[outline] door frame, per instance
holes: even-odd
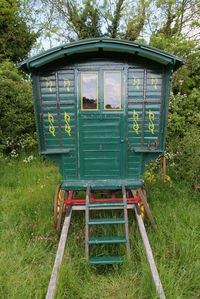
[[[80,120],[81,114],[96,115],[98,119],[109,118],[116,116],[120,116],[120,179],[124,179],[127,178],[127,145],[126,141],[127,137],[127,85],[126,81],[127,77],[127,68],[121,65],[110,65],[99,65],[89,66],[85,65],[83,66],[79,66],[76,71],[76,97],[77,101],[76,106],[77,116],[76,114],[77,124],[77,133],[76,131],[77,139],[77,161],[78,179],[84,179],[81,173],[82,172],[81,165],[81,157],[80,153],[81,151],[80,130]],[[104,72],[121,72],[121,109],[116,109],[108,110],[104,109]],[[98,73],[98,106],[96,110],[81,110],[81,73],[88,73]]]

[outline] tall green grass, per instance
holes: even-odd
[[[26,164],[22,158],[18,160],[0,160],[0,298],[45,298],[58,245],[59,237],[54,231],[52,206],[55,189],[61,178],[58,173],[58,169],[53,163],[37,158]],[[157,232],[153,231],[148,221],[146,221],[146,229],[166,296],[171,299],[178,298],[183,299],[200,298],[200,202],[199,193],[192,193],[184,184],[173,182],[172,189],[166,184],[154,182],[148,185],[148,201],[157,225]],[[83,211],[73,211],[63,260],[59,273],[55,298],[136,298],[157,298],[157,296],[148,265],[135,217],[129,210],[129,219],[131,246],[131,262],[113,266],[101,266],[95,267],[85,263],[84,252],[84,224],[85,219]],[[120,234],[124,231],[122,226],[110,226],[106,228],[94,227],[92,234]],[[108,254],[108,246],[102,246],[100,253],[99,248],[91,247],[90,254]],[[111,253],[117,253],[117,249],[111,245]],[[120,254],[124,254],[126,248],[120,247]],[[116,212],[110,212],[114,217]],[[106,217],[108,212],[103,212]]]

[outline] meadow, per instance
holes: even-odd
[[[57,167],[52,163],[35,155],[33,159],[24,157],[13,159],[0,159],[0,298],[12,299],[45,298],[53,266],[59,240],[59,236],[54,230],[52,206],[56,187],[61,180]],[[153,230],[146,218],[145,225],[157,267],[167,299],[195,299],[200,298],[200,192],[194,192],[183,182],[172,181],[172,184],[153,181],[147,184],[148,199],[149,205],[157,226],[157,231]],[[72,299],[87,298],[110,298],[120,299],[129,298],[140,299],[147,298],[151,299],[157,297],[136,220],[133,212],[129,210],[129,219],[131,250],[131,263],[126,262],[121,265],[109,266],[92,266],[85,263],[84,244],[84,229],[85,219],[83,211],[72,212],[71,222],[63,260],[59,273],[55,298],[68,298]],[[102,251],[106,254],[107,248],[102,247]]]

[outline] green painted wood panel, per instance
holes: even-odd
[[[42,151],[50,155],[58,164],[59,160],[60,171],[64,178],[63,186],[77,187],[80,183],[81,189],[87,182],[93,182],[97,190],[99,184],[111,187],[115,181],[118,186],[120,181],[127,182],[131,187],[131,180],[137,187],[141,179],[141,175],[144,171],[144,163],[156,157],[162,149],[164,144],[163,135],[163,126],[166,115],[163,110],[168,104],[168,98],[166,98],[164,72],[162,68],[149,68],[145,66],[135,67],[125,64],[123,67],[117,63],[112,63],[112,67],[107,64],[94,61],[94,66],[85,64],[58,69],[54,71],[44,71],[39,73],[36,101],[36,115],[41,139]],[[98,109],[93,111],[81,110],[81,72],[98,72]],[[104,106],[104,96],[105,92],[104,83],[105,77],[104,72],[112,72],[121,72],[121,110],[106,110]],[[157,152],[153,151],[157,145]],[[52,155],[55,150],[56,156]]]
[[[129,68],[128,73],[128,137],[131,147],[136,148],[146,149],[150,151],[154,148],[159,146],[162,142],[162,140],[159,144],[159,140],[162,123],[161,120],[162,111],[163,87],[164,75],[162,69],[133,68]],[[154,143],[157,142],[157,145]]]
[[[119,179],[123,177],[125,172],[124,166],[123,162],[126,158],[126,153],[123,149],[123,143],[125,142],[124,135],[124,129],[125,124],[124,113],[125,113],[124,106],[125,99],[124,76],[124,70],[118,68],[109,69],[110,72],[120,72],[121,78],[121,90],[120,94],[121,98],[121,109],[117,110],[105,110],[104,103],[104,97],[105,93],[104,84],[105,77],[104,72],[108,71],[105,67],[101,67],[101,69],[91,69],[98,74],[98,110],[93,111],[81,110],[81,73],[85,74],[91,72],[91,70],[83,69],[83,71],[79,70],[78,84],[78,103],[77,103],[79,114],[79,131],[78,135],[79,141],[79,154],[80,176],[81,179]]]
[[[133,102],[129,102],[131,103],[128,103],[128,138],[131,146],[134,147],[140,148],[142,145],[142,139],[143,113],[143,107],[142,103]]]
[[[149,104],[146,104],[145,107],[145,113],[144,120],[145,118],[144,125],[144,137],[143,146],[146,147],[150,146],[155,147],[155,142],[159,140],[160,124],[161,110],[161,104],[159,103],[153,103]]]
[[[59,71],[58,72],[58,77],[59,95],[59,100],[61,105],[64,104],[64,105],[73,103],[74,105],[75,101],[75,87],[74,74],[74,70],[72,69],[64,69]]]
[[[44,142],[44,149],[42,149],[46,154],[60,151],[60,155],[62,155],[62,159],[60,161],[61,172],[65,178],[74,177],[77,175],[76,164],[76,136],[75,113],[75,94],[74,71],[73,69],[63,69],[63,70],[52,72],[41,72],[39,75],[39,83],[40,101],[36,101],[39,107],[40,113],[37,117],[39,123],[42,122],[42,126]],[[70,150],[70,154],[64,154],[65,150]]]

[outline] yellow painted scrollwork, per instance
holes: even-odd
[[[65,117],[65,131],[69,134],[67,135],[71,136],[71,132],[70,134],[71,131],[71,128],[69,124],[70,122],[70,115],[68,115],[65,111],[64,119]]]
[[[136,86],[136,89],[139,90],[140,80],[140,78],[139,77],[135,77],[134,75],[133,80],[133,85]]]
[[[70,90],[69,86],[70,88],[70,83],[69,79],[65,79],[64,77],[63,81],[64,79],[64,88],[67,87],[67,91],[69,92]]]
[[[55,127],[53,125],[54,121],[54,117],[48,112],[48,120],[50,124],[49,125],[49,131],[54,137],[55,135]]]
[[[158,80],[157,76],[155,76],[151,75],[152,79],[152,85],[154,85],[154,88],[157,89],[157,86]]]
[[[52,92],[52,80],[48,79],[44,79],[46,80],[46,88],[49,88],[49,91]]]
[[[154,125],[153,121],[155,117],[154,113],[150,111],[152,110],[149,109],[149,129],[153,135],[154,133]]]
[[[139,118],[138,112],[137,114],[135,110],[133,112],[133,119],[134,121],[133,126],[133,130],[137,133],[135,134],[140,134],[138,133],[139,127],[139,126],[137,122]]]

